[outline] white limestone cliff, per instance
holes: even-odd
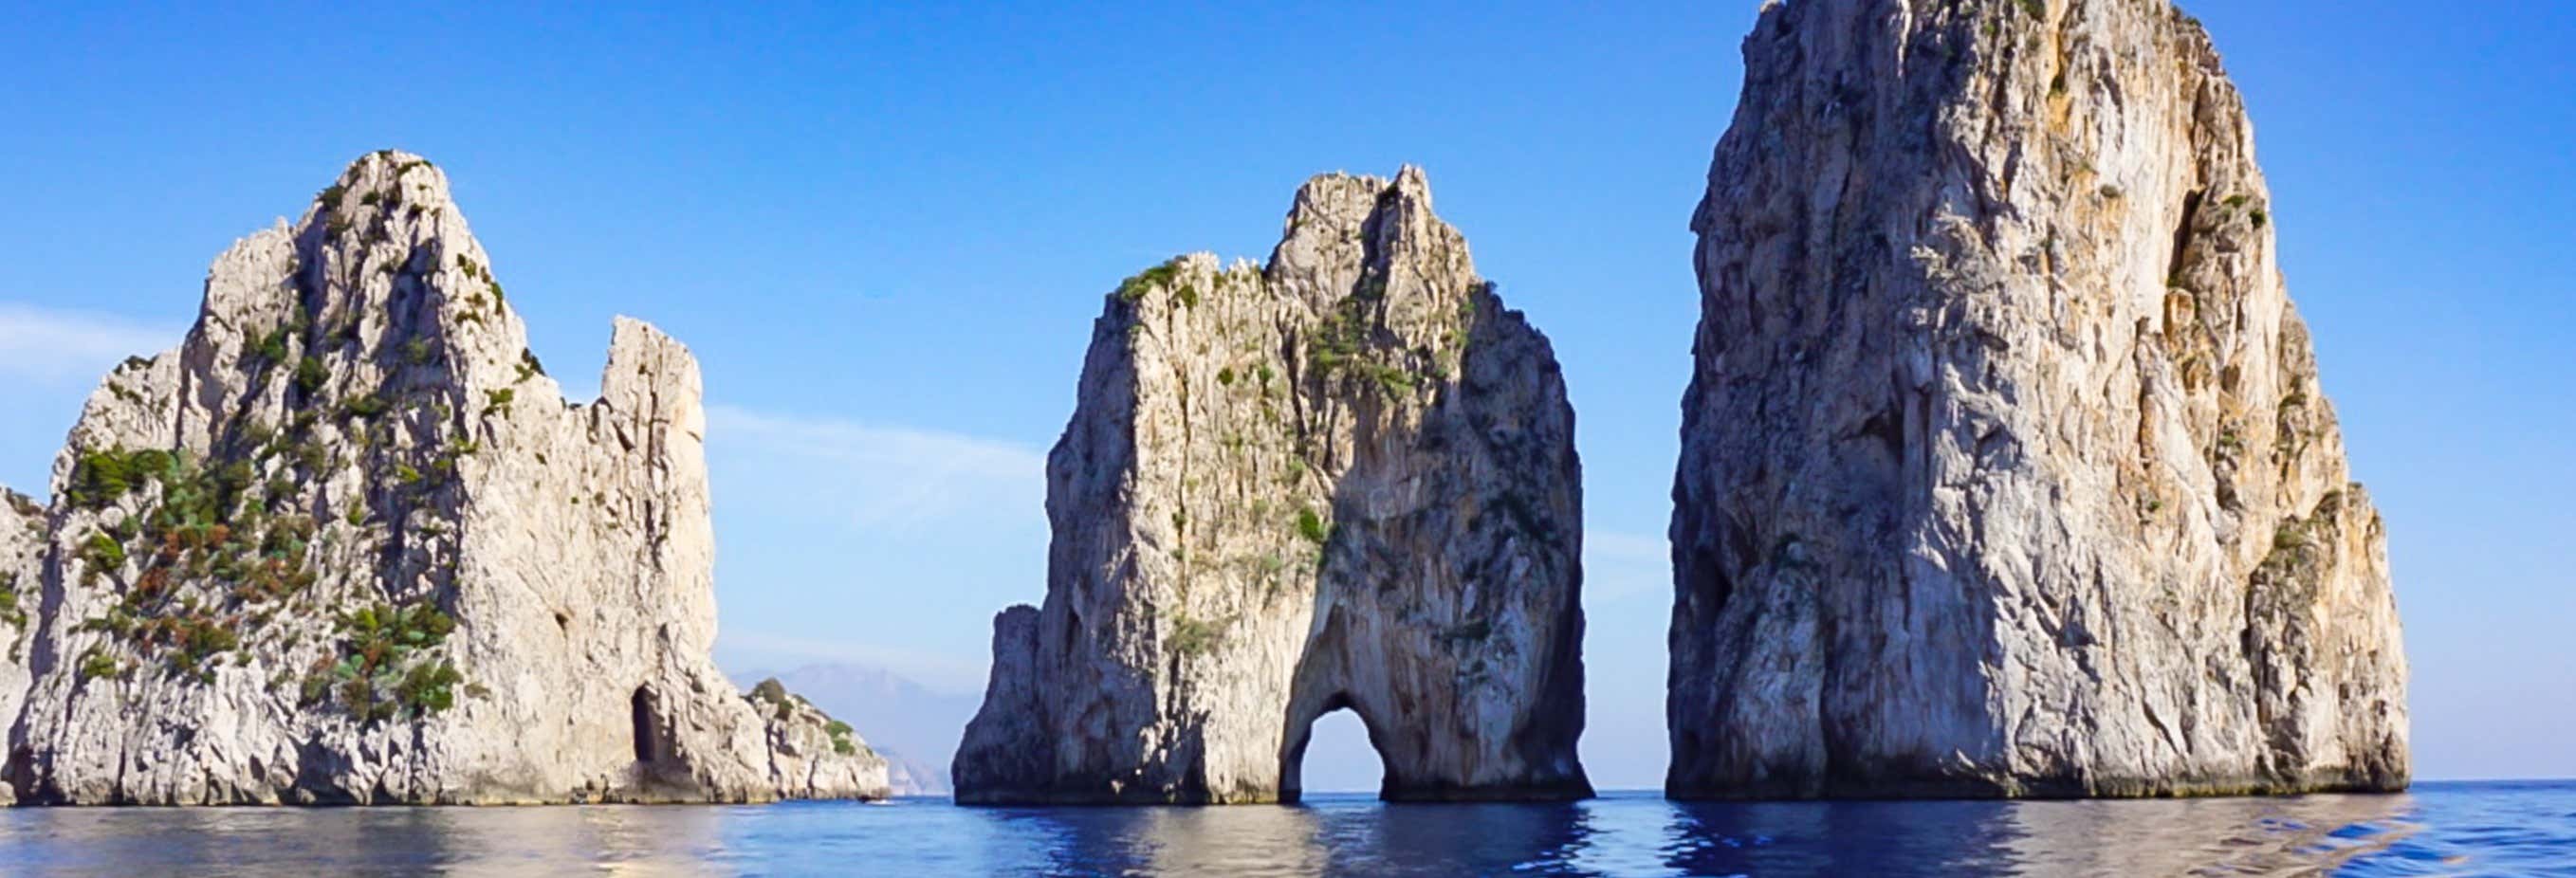
[[[1223,266],[1206,254],[1183,257],[1127,280],[1096,323],[1072,421],[1049,458],[1048,514],[1054,531],[1044,608],[1014,607],[997,617],[992,681],[953,766],[961,802],[1254,802],[1297,799],[1300,761],[1314,718],[1344,706],[1358,712],[1385,764],[1384,796],[1399,799],[1571,798],[1590,794],[1574,750],[1582,724],[1579,471],[1562,381],[1547,342],[1475,275],[1463,238],[1434,215],[1422,173],[1409,167],[1393,179],[1322,175],[1301,188],[1268,264]]]
[[[21,512],[40,546],[20,553],[0,520],[0,560],[17,579],[24,665],[0,664],[0,708],[7,708],[8,786],[22,803],[161,804],[733,801],[885,795],[885,766],[848,729],[791,696],[745,696],[710,661],[716,621],[699,373],[685,347],[639,321],[616,322],[598,401],[570,404],[526,348],[524,329],[435,166],[390,150],[358,159],[295,225],[280,224],[238,242],[212,266],[199,319],[178,348],[119,366],[92,395],[55,465],[49,508]]]
[[[1682,797],[1869,795],[2105,796],[2398,789],[2407,783],[2406,672],[2378,514],[2348,473],[2334,413],[2320,387],[2307,329],[2288,299],[2276,260],[2270,203],[2242,102],[2200,26],[2164,0],[1798,0],[1768,5],[1744,45],[1746,86],[1693,223],[1703,307],[1676,487],[1668,793]]]

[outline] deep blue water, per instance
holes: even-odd
[[[964,809],[930,798],[879,804],[796,804],[761,807],[624,807],[311,809],[17,809],[0,812],[0,873],[12,875],[363,875],[440,873],[478,875],[1665,875],[2576,875],[2576,783],[2424,783],[2408,795],[2108,802],[1874,802],[1737,804],[1668,803],[1648,793],[1621,793],[1570,805],[1386,805],[1363,796],[1335,796],[1289,807]]]

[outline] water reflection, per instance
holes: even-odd
[[[2020,830],[2011,851],[2014,863],[2029,871],[2117,872],[2208,875],[2276,874],[2302,870],[2324,873],[2405,838],[2417,828],[2409,817],[2414,802],[2407,796],[2326,796],[2291,799],[2210,799],[2163,802],[2064,802],[2024,804],[2011,809],[2012,818]]]
[[[256,871],[259,864],[292,865],[301,872],[350,874],[442,872],[482,875],[557,875],[580,870],[612,875],[696,875],[724,853],[720,833],[730,809],[698,808],[593,807],[583,808],[464,809],[458,808],[285,809],[281,808],[136,809],[71,808],[13,811],[0,820],[0,852],[1,863],[14,863],[49,874],[213,874]]]
[[[1155,808],[1011,809],[981,813],[1044,836],[1044,873],[1066,875],[1194,874],[1291,875],[1320,873],[1324,855],[1312,813],[1292,808]]]
[[[1291,807],[962,809],[926,799],[887,805],[805,804],[764,807],[633,807],[425,809],[22,809],[0,812],[0,873],[44,875],[270,874],[673,875],[725,874],[1150,875],[1570,875],[2335,874],[2388,875],[2499,871],[2576,857],[2576,785],[2432,787],[2414,796],[2118,802],[2020,802],[1668,803],[1645,793],[1550,805],[1387,805],[1361,797],[1326,797]]]
[[[2334,796],[2291,799],[2227,799],[2160,801],[1988,802],[1675,803],[1667,832],[1665,863],[1678,873],[1697,875],[1832,874],[1921,875],[1994,874],[2271,874],[2302,870],[2326,871],[2400,841],[2417,828],[2406,818],[2413,803],[2405,796]]]

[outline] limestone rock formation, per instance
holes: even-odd
[[[1694,221],[1703,309],[1675,489],[1669,794],[1684,797],[1860,795],[2099,796],[2398,789],[2408,780],[2405,667],[2377,512],[2348,474],[2334,414],[2320,389],[2308,332],[2285,295],[2245,108],[2200,26],[2164,0],[1798,0],[1768,5],[1745,45],[1747,83]]]
[[[43,506],[28,496],[0,488],[0,744],[7,742],[6,724],[16,717],[31,683],[28,660],[35,627],[30,612],[42,596],[44,548],[48,537]],[[0,781],[0,806],[15,803],[15,793],[7,783]]]
[[[1547,342],[1475,275],[1463,238],[1434,216],[1422,173],[1407,167],[1394,181],[1328,174],[1300,189],[1280,243],[1264,267],[1188,255],[1127,280],[1095,324],[1073,418],[1049,458],[1050,572],[1044,608],[1012,607],[997,618],[992,681],[952,768],[960,802],[1258,802],[1298,798],[1300,759],[1314,718],[1343,706],[1358,712],[1385,764],[1384,796],[1394,799],[1568,798],[1590,793],[1574,752],[1582,721],[1579,469],[1561,377]]]
[[[95,804],[438,803],[729,801],[884,795],[885,767],[844,727],[792,697],[742,695],[713,666],[712,553],[698,368],[683,346],[640,322],[617,321],[598,401],[570,405],[526,348],[524,331],[436,168],[415,156],[383,151],[358,160],[293,227],[283,223],[238,242],[212,266],[198,322],[175,350],[125,362],[93,394],[54,467],[51,503],[18,502],[0,518],[0,577],[13,583],[17,616],[0,611],[0,639],[12,640],[0,683],[8,730],[7,788],[22,802]]]

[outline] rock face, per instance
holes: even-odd
[[[1681,797],[1863,795],[2100,796],[2399,789],[2408,781],[2405,670],[2378,515],[2347,472],[2335,417],[2320,390],[2307,331],[2285,295],[2244,108],[2200,26],[2163,0],[1990,0],[1926,5],[1884,0],[1801,0],[1769,5],[1745,45],[1747,84],[1694,221],[1703,307],[1675,494],[1669,794]]]
[[[25,620],[0,619],[0,638],[15,638],[0,680],[9,725],[7,787],[21,802],[119,804],[729,801],[884,795],[885,766],[842,726],[784,692],[745,697],[710,662],[715,618],[698,368],[683,346],[638,321],[616,323],[599,401],[569,405],[542,370],[438,170],[415,156],[383,151],[356,161],[295,226],[282,224],[238,242],[212,266],[199,319],[179,348],[117,368],[91,397],[55,466],[50,506],[16,502],[0,524],[0,560]]]
[[[35,628],[31,613],[42,596],[44,552],[49,539],[44,508],[32,498],[0,488],[0,723],[6,723],[16,718],[32,681],[28,661]],[[0,782],[0,806],[15,803],[15,792],[6,782]],[[0,744],[8,741],[6,725],[0,725]]]
[[[1208,254],[1183,257],[1127,280],[1096,322],[1073,419],[1049,458],[1050,573],[1044,608],[1013,607],[997,617],[992,681],[952,768],[960,802],[1293,802],[1311,722],[1344,706],[1360,715],[1385,765],[1383,795],[1392,799],[1571,798],[1590,793],[1574,752],[1582,721],[1579,468],[1560,374],[1546,340],[1476,277],[1462,237],[1434,216],[1421,172],[1408,168],[1394,180],[1323,175],[1302,187],[1269,264],[1222,267]]]
[[[801,665],[776,675],[784,686],[810,699],[816,706],[841,717],[865,717],[864,727],[873,750],[887,761],[891,791],[896,796],[949,795],[950,765],[962,730],[982,702],[982,694],[931,688],[883,667],[851,660]],[[909,624],[909,620],[877,619],[874,625]],[[737,681],[761,678],[737,675]]]

